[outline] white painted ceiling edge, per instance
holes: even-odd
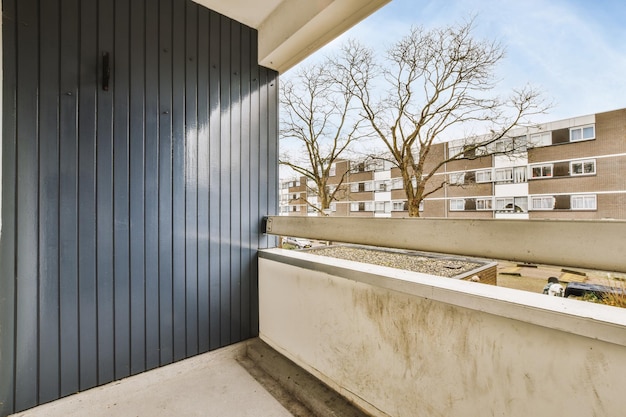
[[[258,30],[259,48],[259,64],[282,73],[295,65],[392,0],[193,0],[208,8]]]

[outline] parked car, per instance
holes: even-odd
[[[565,290],[565,297],[574,296],[582,297],[587,294],[592,294],[599,298],[604,298],[611,294],[622,294],[623,290],[620,288],[616,288],[608,286],[596,284],[583,283],[573,282],[569,282]]]
[[[284,239],[283,237],[283,244],[291,245],[294,246],[299,249],[308,248],[312,247],[312,243],[310,240],[302,238],[289,237],[285,237]]]

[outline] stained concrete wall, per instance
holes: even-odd
[[[447,417],[486,416],[614,416],[622,414],[623,363],[626,359],[626,318],[615,308],[468,282],[453,280],[273,248],[259,254],[260,337],[273,347],[352,400],[374,416],[443,416]]]

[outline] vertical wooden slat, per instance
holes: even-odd
[[[115,74],[112,74],[108,92],[98,87],[97,104],[98,111],[97,118],[96,170],[97,180],[96,188],[97,208],[97,222],[96,235],[98,244],[97,249],[97,309],[98,375],[98,383],[102,385],[115,379],[115,359],[114,308],[114,224],[113,195],[114,191],[113,178],[113,116],[114,112],[113,90],[115,83]],[[114,66],[114,21],[113,2],[107,1],[98,1],[98,45],[100,85],[103,76],[101,66],[104,53],[109,53],[111,62]]]
[[[145,186],[145,260],[145,288],[146,368],[151,369],[159,365],[159,229],[159,100],[158,92],[159,76],[159,19],[159,2],[146,2],[145,69]]]
[[[129,5],[127,0],[115,0],[115,25],[114,30],[115,53],[113,59],[113,84],[114,109],[113,132],[114,162],[113,166],[114,192],[113,200],[114,220],[114,288],[115,378],[121,378],[130,375],[130,290],[129,197],[129,112],[129,58],[130,54],[129,45]]]
[[[251,117],[250,76],[251,56],[249,55],[252,30],[243,26],[241,38],[241,71],[240,83],[241,105],[241,136],[240,191],[240,202],[241,254],[240,263],[241,267],[240,304],[240,335],[243,339],[251,336],[250,324],[250,287],[252,278],[250,268],[253,261],[253,253],[251,249],[251,240],[250,215],[251,203],[250,199],[251,165],[250,143],[251,139]]]
[[[231,175],[228,187],[230,194],[230,262],[231,266],[230,277],[230,343],[240,340],[241,315],[240,305],[241,273],[241,202],[243,197],[241,186],[241,171],[242,167],[241,154],[241,70],[240,66],[241,44],[241,26],[237,24],[231,24],[230,31],[230,56],[231,62],[229,87],[230,85],[230,119],[231,133],[230,137],[231,151],[229,164]]]
[[[255,30],[252,34],[250,57],[252,65],[251,71],[250,120],[250,162],[251,180],[249,200],[250,202],[250,217],[249,224],[251,235],[252,252],[250,255],[250,272],[251,276],[250,289],[250,310],[251,314],[250,323],[251,336],[258,334],[258,291],[257,280],[258,270],[256,252],[259,246],[259,220],[262,215],[259,202],[259,189],[264,185],[260,183],[260,162],[261,158],[260,151],[260,84],[260,68],[256,65],[257,53],[257,33]]]
[[[185,269],[186,265],[185,260],[185,123],[185,2],[175,1],[173,5],[172,15],[173,25],[173,44],[172,48],[173,62],[172,80],[173,84],[172,99],[172,178],[173,258],[173,311],[174,333],[174,360],[179,360],[185,357],[186,351],[185,301],[186,297],[185,287],[186,283]]]
[[[16,223],[17,231],[15,243],[16,252],[15,287],[16,292],[15,311],[15,406],[22,409],[37,404],[38,391],[37,341],[38,335],[38,305],[32,302],[38,299],[38,263],[32,260],[37,259],[38,247],[38,129],[38,65],[38,3],[31,0],[19,0],[15,17],[17,24],[17,64],[16,131],[17,137],[16,168]]]
[[[186,279],[185,298],[186,356],[198,354],[198,212],[198,74],[198,53],[197,49],[198,39],[198,4],[188,2],[186,8],[185,71],[185,195],[185,269]]]
[[[61,3],[62,11],[61,21],[60,88],[59,135],[60,139],[59,156],[59,266],[60,288],[60,324],[61,396],[79,391],[79,336],[78,299],[79,295],[78,270],[78,226],[77,222],[78,212],[78,138],[77,123],[78,101],[78,33],[78,0],[66,0]]]
[[[146,278],[145,269],[145,197],[144,193],[146,180],[144,171],[146,134],[145,129],[145,29],[145,13],[143,0],[131,0],[130,5],[130,80],[129,155],[130,221],[130,371],[132,375],[146,370],[146,358],[145,325],[146,317],[145,282]]]
[[[2,191],[2,237],[0,241],[0,291],[3,295],[0,302],[0,332],[3,336],[0,340],[0,350],[3,354],[0,358],[0,415],[8,415],[14,411],[15,377],[15,347],[16,337],[15,308],[16,298],[15,263],[16,239],[16,192],[17,148],[16,137],[17,131],[16,109],[17,91],[16,87],[17,67],[16,0],[3,0],[2,5],[2,44],[3,62],[2,119]]]
[[[222,321],[221,316],[222,311],[221,304],[221,275],[222,266],[220,258],[221,241],[222,237],[220,232],[221,218],[220,184],[221,178],[221,136],[222,128],[220,123],[221,117],[220,59],[221,53],[221,19],[219,15],[211,12],[209,26],[210,33],[209,38],[210,55],[209,60],[209,72],[210,76],[209,83],[209,103],[210,109],[209,130],[210,134],[209,143],[209,209],[210,215],[209,220],[210,252],[209,256],[210,264],[210,291],[209,295],[210,319],[210,349],[214,349],[220,346],[220,326]]]
[[[97,293],[96,270],[96,189],[96,125],[98,82],[98,69],[99,58],[97,40],[97,0],[81,0],[80,5],[80,49],[78,133],[78,256],[79,298],[79,386],[81,391],[98,385],[97,364]]]
[[[210,106],[209,98],[210,94],[209,87],[209,11],[204,8],[199,8],[198,41],[198,112],[198,161],[198,193],[197,197],[198,205],[197,217],[198,221],[198,287],[197,291],[198,309],[198,344],[199,352],[207,352],[210,347],[210,312],[209,305],[210,243],[209,212],[210,208],[209,203],[209,128]]]
[[[17,189],[15,197],[17,209],[15,220],[18,231],[15,240],[17,256],[14,274],[16,294],[15,317],[16,324],[15,341],[16,352],[15,375],[16,394],[15,401],[18,406],[30,405],[35,403],[37,396],[37,384],[34,379],[38,377],[36,360],[38,316],[37,305],[32,305],[31,300],[37,298],[38,265],[22,255],[30,252],[36,256],[38,249],[37,240],[38,210],[37,203],[38,171],[38,145],[37,136],[39,126],[37,122],[38,106],[36,99],[38,94],[37,53],[38,43],[37,8],[29,2],[20,2],[16,13],[18,46],[17,53],[17,97],[16,101],[17,135],[16,169]],[[21,48],[20,45],[29,45],[31,49]]]
[[[172,273],[173,264],[172,239],[172,100],[172,11],[172,0],[160,0],[159,17],[159,44],[160,48],[159,65],[159,97],[160,103],[159,140],[159,274],[160,361],[161,365],[173,362],[173,329],[172,300],[173,296]]]
[[[231,342],[230,332],[231,306],[230,292],[231,262],[230,256],[231,244],[230,218],[231,208],[231,172],[230,168],[231,154],[231,130],[230,117],[231,101],[229,84],[231,67],[230,54],[230,30],[231,20],[221,16],[220,29],[220,41],[222,46],[220,50],[220,82],[221,86],[220,93],[220,111],[221,115],[220,122],[221,127],[220,144],[220,177],[219,190],[220,212],[220,312],[220,345],[225,345]]]
[[[40,55],[41,62],[47,62],[47,66],[39,68],[40,86],[40,123],[43,128],[40,132],[40,152],[39,207],[40,220],[39,235],[39,266],[40,270],[39,309],[39,401],[44,402],[58,398],[60,394],[59,378],[60,372],[59,351],[60,347],[59,298],[59,185],[59,114],[58,101],[60,96],[59,83],[60,59],[60,9],[59,0],[41,3],[41,14],[48,17],[41,20],[40,38],[41,42]]]

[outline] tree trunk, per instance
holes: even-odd
[[[410,217],[420,217],[419,209],[419,205],[420,201],[418,198],[412,196],[408,196],[408,202],[407,200],[409,218]]]

